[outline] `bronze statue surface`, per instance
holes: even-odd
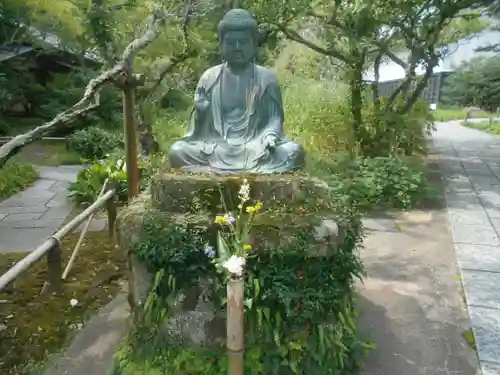
[[[283,127],[284,115],[281,91],[275,73],[269,69],[254,63],[258,32],[256,19],[244,9],[233,9],[226,14],[219,25],[219,34],[224,63],[210,68],[201,76],[195,92],[193,112],[191,116],[187,135],[175,142],[170,151],[170,163],[173,168],[181,168],[191,171],[208,171],[224,173],[281,173],[300,169],[304,163],[304,153],[301,146],[285,137]]]

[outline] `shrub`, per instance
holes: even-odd
[[[361,151],[364,156],[386,156],[401,153],[409,156],[418,153],[425,153],[427,146],[427,138],[431,133],[434,128],[433,117],[427,103],[423,101],[418,101],[409,113],[403,115],[390,111],[386,112],[377,110],[372,103],[368,104],[364,110],[364,120],[362,138],[360,141]]]
[[[17,163],[9,163],[0,169],[0,200],[4,199],[18,192],[23,190],[37,180],[39,176],[37,169],[32,165]]]
[[[93,164],[79,172],[76,181],[68,187],[69,195],[78,205],[87,206],[95,202],[99,194],[106,179],[116,183],[116,191],[117,203],[123,204],[128,200],[128,191],[127,174],[124,165],[123,158],[118,155],[112,155],[107,158]],[[149,178],[152,174],[156,165],[148,160],[144,160],[139,163],[139,168],[141,176],[140,185],[140,189],[143,190],[149,182]]]
[[[116,151],[117,148],[124,147],[121,138],[115,134],[107,131],[98,127],[90,127],[90,128],[77,131],[68,138],[68,148],[82,156],[82,157],[90,160],[103,159],[106,155]]]
[[[389,157],[363,158],[358,159],[353,166],[353,178],[350,187],[350,194],[357,207],[361,210],[367,210],[377,208],[388,208],[407,209],[412,207],[424,198],[428,196],[429,191],[428,182],[426,176],[416,161],[405,157],[391,156]]]

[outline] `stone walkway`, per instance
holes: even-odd
[[[364,363],[362,375],[480,375],[477,356],[462,335],[472,328],[462,296],[462,289],[455,257],[455,250],[444,207],[438,207],[430,210],[396,213],[363,220],[366,236],[360,253],[368,275],[359,286],[358,306],[360,315],[360,333],[376,345]]]
[[[449,221],[454,241],[468,308],[476,340],[477,349],[484,375],[500,375],[500,203],[500,138],[460,125],[460,121],[437,123],[437,130],[433,135],[434,144],[441,155],[440,163],[446,188],[446,197]]]
[[[61,226],[74,207],[67,199],[67,188],[70,182],[75,181],[78,171],[83,167],[79,166],[60,166],[58,167],[39,167],[40,179],[27,189],[5,200],[0,203],[0,252],[24,252],[31,251],[41,244]]]

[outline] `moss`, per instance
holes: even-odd
[[[476,350],[476,346],[475,337],[473,333],[472,329],[468,329],[462,333],[462,336],[467,342],[472,349]]]
[[[208,212],[213,215],[224,212],[237,210],[241,200],[238,195],[243,179],[246,178],[251,188],[250,202],[260,201],[264,202],[264,210],[277,211],[297,214],[315,212],[330,209],[330,202],[328,198],[329,189],[327,185],[320,180],[301,174],[263,175],[223,176],[212,176],[201,174],[172,174],[162,173],[153,177],[151,185],[152,206],[166,212]]]
[[[63,294],[59,296],[49,295],[39,295],[47,275],[46,266],[43,260],[16,280],[11,290],[0,292],[0,327],[4,326],[0,333],[0,375],[19,375],[26,364],[44,361],[49,353],[54,353],[64,346],[73,333],[92,313],[112,300],[121,287],[121,278],[125,275],[126,264],[124,254],[113,245],[105,232],[92,232],[87,235],[65,284]],[[76,232],[63,240],[63,261],[65,265],[80,235]],[[0,274],[6,271],[15,262],[22,258],[26,254],[0,254]],[[77,307],[71,307],[70,299],[76,299],[78,303]]]
[[[37,169],[33,165],[18,163],[9,163],[0,169],[0,201],[9,197],[23,190],[37,180],[39,176]]]

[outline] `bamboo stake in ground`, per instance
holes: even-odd
[[[78,240],[77,244],[76,244],[72,254],[64,271],[62,276],[62,280],[66,279],[79,251],[84,238],[87,233],[94,216],[93,212],[88,218]],[[108,180],[106,179],[100,192],[97,199],[99,199],[104,193],[107,190]]]
[[[237,279],[229,278],[227,285],[227,344],[228,354],[228,375],[243,375],[244,371],[244,280],[242,276]]]

